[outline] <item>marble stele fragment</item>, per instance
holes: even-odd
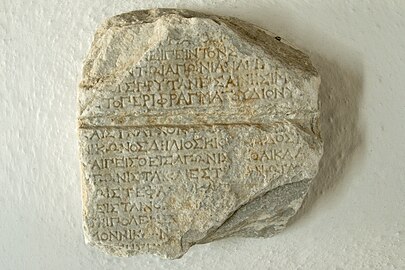
[[[318,90],[320,79],[317,72],[306,55],[269,32],[235,18],[208,15],[186,10],[166,9],[156,9],[130,12],[110,18],[96,32],[92,46],[84,63],[83,76],[78,93],[79,111],[78,121],[83,203],[84,234],[87,242],[112,255],[121,256],[149,253],[168,258],[179,258],[193,245],[232,236],[253,237],[267,237],[279,232],[300,207],[317,172],[322,150],[322,143],[318,126]]]

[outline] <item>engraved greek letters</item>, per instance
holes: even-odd
[[[85,63],[83,79],[79,93],[79,131],[84,230],[87,241],[110,254],[121,256],[150,253],[172,258],[182,256],[192,244],[203,243],[230,236],[268,236],[282,229],[301,204],[311,179],[316,173],[323,146],[315,128],[319,114],[317,96],[319,78],[308,57],[255,27],[233,19],[206,15],[182,10],[159,10],[138,11],[113,17],[98,31]]]

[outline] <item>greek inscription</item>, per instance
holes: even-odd
[[[308,188],[310,178],[315,175],[322,149],[321,141],[315,126],[319,115],[317,96],[319,77],[307,56],[253,26],[234,19],[168,9],[149,11],[138,11],[112,18],[98,31],[85,65],[78,97],[80,109],[79,118],[80,162],[82,183],[84,228],[88,242],[114,255],[123,256],[149,252],[171,258],[178,258],[193,244],[210,241],[233,235],[238,236],[264,235],[282,229],[300,206]]]

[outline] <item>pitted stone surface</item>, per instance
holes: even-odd
[[[112,255],[127,256],[143,253],[151,253],[170,258],[180,257],[193,245],[231,236],[270,236],[284,228],[289,220],[298,210],[317,171],[322,148],[318,127],[318,90],[320,78],[306,55],[262,29],[234,18],[212,16],[185,10],[157,9],[122,14],[109,19],[97,32],[84,65],[83,77],[78,94],[79,108],[79,137],[82,179],[84,227],[86,241]]]

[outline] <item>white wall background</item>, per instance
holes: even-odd
[[[122,1],[100,0],[53,1],[49,0],[0,0],[0,269],[285,269],[405,269],[405,1],[366,1],[300,0],[284,1],[262,0],[142,0]],[[321,93],[325,147],[326,153],[313,189],[304,209],[287,230],[271,239],[230,239],[193,247],[181,260],[169,261],[150,256],[141,256],[130,258],[113,258],[85,245],[81,228],[81,203],[77,141],[76,136],[76,88],[80,79],[82,61],[90,46],[95,29],[106,18],[122,12],[149,7],[181,7],[207,12],[240,17],[276,33],[310,54],[323,79]]]

